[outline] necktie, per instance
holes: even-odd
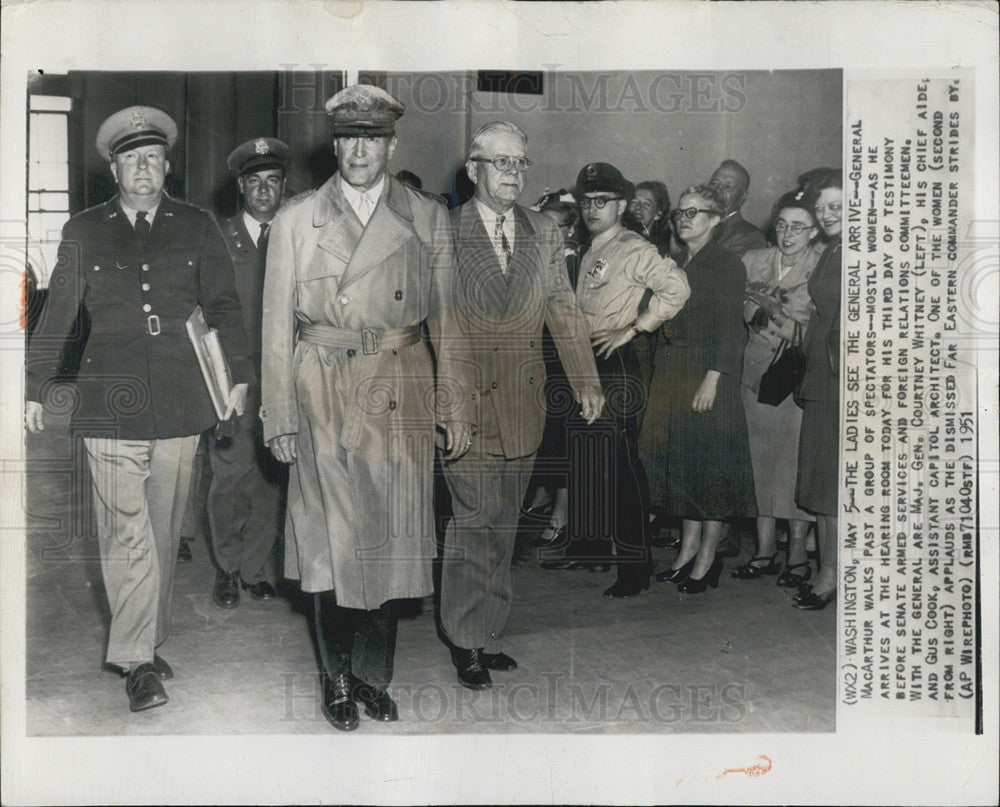
[[[495,242],[500,245],[502,271],[506,273],[509,267],[512,254],[512,249],[504,231],[503,226],[505,219],[505,215],[501,215],[496,218],[495,233]]]
[[[257,242],[258,249],[265,249],[267,245],[268,235],[270,224],[265,222],[260,224],[260,230]]]
[[[135,230],[139,238],[141,246],[145,249],[151,228],[150,222],[147,219],[147,213],[144,211],[136,211]]]
[[[363,224],[367,225],[374,209],[375,203],[371,196],[368,192],[363,192],[361,195],[359,216]]]

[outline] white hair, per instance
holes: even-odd
[[[514,135],[520,138],[523,147],[526,152],[528,139],[526,134],[515,124],[504,121],[494,121],[485,124],[479,128],[473,136],[469,144],[468,153],[469,157],[479,156],[483,151],[483,141],[490,135],[496,132],[506,132]]]

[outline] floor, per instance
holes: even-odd
[[[514,566],[515,601],[509,626],[507,651],[520,662],[516,672],[494,673],[494,689],[475,693],[459,686],[435,625],[433,599],[412,603],[400,625],[392,694],[399,706],[400,722],[376,725],[364,718],[359,731],[384,734],[513,733],[655,734],[659,733],[830,732],[835,728],[835,609],[809,613],[791,608],[791,592],[776,586],[774,576],[751,581],[730,580],[729,571],[749,557],[752,549],[745,540],[742,559],[727,560],[720,587],[700,595],[682,595],[672,585],[656,583],[636,598],[617,602],[601,596],[614,574],[541,570],[531,529],[520,536]],[[320,734],[333,731],[320,713],[316,655],[309,625],[310,599],[285,580],[275,601],[255,602],[245,596],[237,609],[221,610],[211,600],[214,570],[206,543],[194,544],[194,562],[177,566],[171,639],[159,650],[175,670],[168,705],[138,714],[129,713],[123,678],[102,668],[108,613],[94,539],[85,514],[90,488],[63,422],[51,423],[42,435],[29,436],[27,630],[27,734],[37,736],[125,735]],[[653,553],[658,569],[667,566],[676,550],[658,546]]]

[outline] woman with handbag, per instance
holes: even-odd
[[[646,416],[640,438],[640,451],[648,472],[651,502],[663,505],[666,513],[683,518],[681,548],[671,568],[656,574],[657,581],[678,583],[678,591],[694,595],[718,584],[724,558],[715,553],[727,519],[757,516],[745,415],[738,391],[747,336],[742,311],[746,274],[742,259],[716,242],[715,231],[725,212],[725,201],[716,189],[701,184],[686,189],[672,215],[685,248],[679,257],[692,292],[683,310],[663,326],[663,340],[658,349]]]
[[[816,194],[815,216],[824,234],[829,240],[808,283],[808,290],[814,305],[803,344],[807,369],[798,395],[804,404],[800,439],[796,492],[797,505],[817,515],[817,543],[820,554],[820,568],[814,584],[803,583],[793,602],[795,607],[805,610],[821,610],[835,599],[837,587],[838,563],[837,503],[839,486],[839,378],[842,253],[841,248],[842,211],[842,179],[840,170],[818,168],[800,178],[801,188]]]
[[[751,331],[745,352],[741,391],[746,415],[758,510],[756,556],[732,573],[733,578],[747,580],[778,573],[781,569],[776,543],[776,519],[788,520],[789,538],[787,564],[777,583],[793,589],[811,578],[812,572],[807,558],[806,537],[815,516],[795,506],[799,432],[803,415],[793,396],[804,375],[804,359],[801,351],[802,335],[814,308],[806,286],[820,256],[813,241],[820,232],[812,209],[816,198],[802,190],[783,195],[774,208],[773,223],[777,246],[749,251],[743,256],[748,276],[743,313]]]

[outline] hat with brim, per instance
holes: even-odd
[[[286,170],[289,151],[289,146],[276,138],[260,137],[241,144],[227,157],[227,166],[237,177],[261,171],[276,169]]]
[[[334,137],[391,136],[395,134],[394,123],[404,114],[405,106],[381,88],[369,85],[353,85],[342,90],[329,99],[324,106],[331,119]]]
[[[162,145],[167,150],[175,143],[178,133],[177,126],[171,117],[161,110],[146,106],[133,106],[116,112],[106,119],[99,127],[95,141],[97,151],[105,160],[112,161],[117,154],[147,145]]]
[[[626,199],[634,198],[635,186],[625,178],[618,169],[607,163],[597,162],[586,165],[580,172],[578,176],[575,191],[577,197],[584,194],[605,192],[616,194]]]

